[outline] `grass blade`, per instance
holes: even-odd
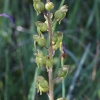
[[[74,88],[76,81],[76,80],[78,77],[82,68],[82,64],[83,65],[86,58],[88,54],[90,48],[90,44],[88,44],[88,45],[85,52],[84,53],[79,64],[74,76],[71,84],[69,88],[69,91],[67,97],[68,100],[72,100],[69,98],[71,98],[71,94]]]
[[[38,71],[38,68],[36,68],[35,73],[35,75],[32,83],[29,91],[28,98],[27,100],[34,100],[35,99],[36,87],[36,79],[37,75],[41,72],[39,72],[40,68]]]

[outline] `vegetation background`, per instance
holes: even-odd
[[[44,67],[40,70],[38,71],[35,61],[35,57],[33,54],[34,50],[33,39],[33,34],[37,34],[35,23],[35,21],[40,20],[44,21],[43,15],[37,16],[32,5],[33,5],[33,1],[31,0],[0,0],[0,14],[4,13],[8,14],[13,17],[14,21],[14,23],[12,23],[10,19],[4,17],[0,17],[0,100],[47,100],[48,98],[46,94],[44,92],[42,96],[40,96],[36,91],[35,85],[35,81],[37,74],[42,74],[46,79],[47,77],[47,73]],[[69,72],[66,78],[65,79],[65,92],[66,96],[71,96],[71,100],[100,100],[100,0],[51,0],[55,5],[55,9],[51,12],[55,12],[59,7],[62,2],[63,5],[63,3],[68,5],[68,12],[66,16],[62,21],[60,25],[54,26],[55,31],[59,30],[63,32],[64,34],[64,39],[63,41],[66,47],[66,52],[67,56],[65,62],[66,65],[70,65]],[[54,78],[56,75],[57,70],[60,66],[60,55],[59,51],[57,51],[55,59],[54,70]],[[54,95],[55,95],[55,99],[59,97],[61,97],[62,88],[61,83],[59,84],[55,84]],[[75,87],[74,88],[69,94],[71,84]],[[47,1],[43,0],[41,0],[45,3]],[[42,50],[45,52],[45,49]]]

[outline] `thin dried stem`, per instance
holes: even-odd
[[[95,59],[94,68],[92,74],[92,79],[94,82],[95,79],[97,67],[99,55],[100,43],[98,40],[97,42],[96,52]]]

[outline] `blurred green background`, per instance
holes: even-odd
[[[12,24],[10,19],[4,17],[0,17],[0,100],[49,100],[45,92],[41,97],[36,91],[35,84],[36,75],[37,76],[39,74],[43,75],[47,80],[47,73],[44,67],[42,67],[39,71],[35,62],[35,57],[32,52],[35,52],[33,42],[33,34],[37,34],[35,23],[35,21],[40,20],[44,21],[43,15],[37,16],[35,11],[32,5],[34,1],[30,0],[0,0],[0,14],[4,13],[8,14],[14,18],[14,24]],[[66,16],[62,21],[60,25],[57,23],[58,24],[54,26],[55,31],[59,30],[60,32],[61,30],[64,34],[63,44],[64,43],[66,47],[66,52],[67,56],[65,60],[65,65],[70,65],[69,72],[65,79],[65,92],[66,96],[68,95],[71,83],[72,84],[74,83],[72,82],[73,78],[75,78],[76,71],[78,70],[79,74],[77,78],[75,79],[74,88],[71,92],[71,100],[100,100],[100,0],[51,0],[55,5],[55,9],[51,12],[55,12],[63,3],[68,5],[68,12]],[[54,78],[55,78],[57,70],[60,66],[60,53],[58,50],[55,57],[54,72]],[[55,100],[59,97],[61,97],[62,92],[62,88],[61,83],[59,84],[55,84],[54,92],[55,98]],[[41,48],[45,53],[46,49]],[[45,3],[46,1],[44,0],[40,0]]]

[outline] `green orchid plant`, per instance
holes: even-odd
[[[68,66],[67,68],[64,64],[65,54],[63,43],[62,40],[63,42],[63,33],[59,31],[58,31],[53,34],[53,25],[55,22],[59,22],[60,25],[62,19],[65,17],[68,10],[68,6],[64,5],[53,14],[52,12],[51,14],[51,10],[55,9],[54,8],[54,4],[49,0],[47,0],[47,3],[45,4],[40,0],[33,0],[33,6],[37,13],[37,15],[38,15],[42,13],[44,15],[45,21],[45,22],[38,21],[36,22],[35,23],[37,27],[37,29],[38,35],[34,35],[33,37],[34,41],[34,45],[37,50],[37,53],[34,53],[35,57],[36,55],[36,61],[38,68],[43,67],[41,66],[45,66],[47,70],[49,78],[48,76],[48,81],[43,78],[43,76],[37,76],[36,85],[38,91],[38,93],[39,91],[41,96],[42,92],[46,92],[48,94],[49,100],[54,100],[54,93],[53,95],[54,87],[54,80],[56,80],[57,79],[53,79],[53,71],[54,57],[56,50],[59,49],[62,55],[61,58],[61,68],[59,68],[57,74],[57,78],[61,79],[62,81],[67,74],[68,72]],[[41,47],[43,47],[47,49],[48,53],[49,54],[45,56],[41,50],[37,49],[37,45]],[[43,33],[44,32],[48,32],[49,34],[48,33],[50,44],[48,48],[46,45],[46,41],[47,41]],[[56,99],[58,100],[66,100],[66,98],[62,97],[60,98]],[[45,12],[46,10],[47,12],[47,13]]]

